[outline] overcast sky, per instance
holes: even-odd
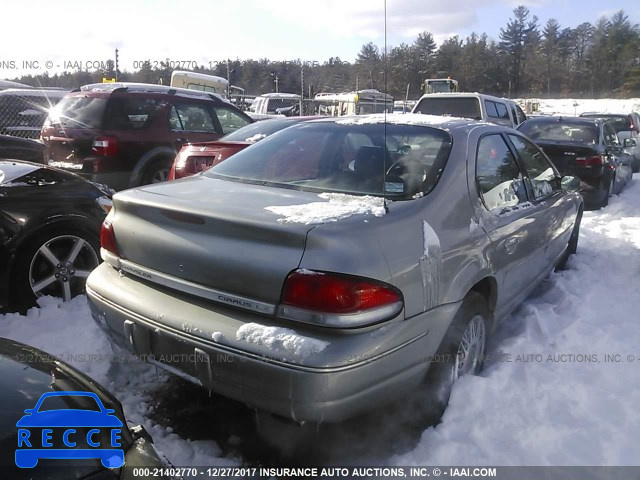
[[[67,67],[87,67],[87,62],[113,59],[115,47],[119,49],[120,70],[133,70],[134,64],[148,59],[153,62],[169,59],[175,62],[193,62],[206,66],[228,58],[286,60],[298,59],[323,62],[333,56],[352,62],[363,44],[373,42],[382,48],[385,40],[384,0],[192,0],[187,2],[172,0],[111,0],[100,2],[68,0],[32,2],[11,1],[2,4],[3,25],[0,34],[0,78],[12,78],[24,73],[37,74],[52,66],[52,73]],[[518,4],[525,4],[543,23],[554,17],[564,26],[574,27],[585,21],[595,22],[600,16],[624,9],[634,23],[640,23],[638,0],[583,0],[387,0],[387,42],[389,49],[403,42],[411,43],[421,31],[431,31],[438,42],[454,33],[464,37],[473,31],[486,34],[497,40],[500,28],[504,26]],[[37,61],[29,72],[23,69],[25,61]]]

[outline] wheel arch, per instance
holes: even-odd
[[[146,168],[154,162],[160,159],[166,159],[172,162],[174,161],[177,154],[177,150],[169,146],[160,146],[162,147],[157,147],[145,153],[136,163],[129,180],[129,187],[134,187],[139,185],[143,177]]]

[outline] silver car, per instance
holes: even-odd
[[[120,192],[113,197],[114,205],[101,230],[103,264],[88,277],[87,292],[94,319],[107,331],[111,339],[145,359],[217,393],[262,410],[299,421],[341,421],[436,382],[443,387],[445,403],[453,379],[481,368],[488,334],[546,275],[576,251],[583,205],[573,177],[562,178],[543,152],[525,137],[508,127],[459,119],[405,114],[332,118],[301,123],[278,132],[199,175],[182,180]]]

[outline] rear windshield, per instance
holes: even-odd
[[[290,126],[297,122],[290,120],[269,119],[250,124],[239,129],[223,137],[223,140],[228,141],[256,141],[280,130]]]
[[[422,126],[390,124],[369,124],[360,125],[336,122],[305,122],[277,132],[253,146],[238,153],[207,171],[205,175],[239,182],[263,184],[280,187],[323,192],[328,191],[385,196],[397,199],[407,199],[430,192],[439,178],[449,155],[452,142],[451,135],[442,130]]]
[[[269,98],[267,104],[267,113],[275,113],[277,109],[282,108],[291,107],[299,104],[300,101],[296,99],[278,98]]]
[[[597,126],[588,124],[580,123],[565,122],[561,123],[557,122],[537,122],[527,121],[517,128],[519,131],[535,141],[563,141],[587,143],[593,144],[598,143],[599,133]]]
[[[630,117],[625,115],[615,116],[610,116],[602,115],[604,116],[594,115],[582,115],[585,117],[597,119],[604,121],[612,125],[616,131],[616,133],[622,132],[629,131],[633,130],[633,126]]]
[[[435,97],[433,98],[425,98],[421,99],[413,113],[418,113],[434,115],[460,117],[478,120],[482,119],[479,101],[476,97],[457,97],[447,98]]]
[[[108,99],[95,97],[81,96],[70,96],[62,99],[49,113],[49,121],[53,124],[59,124],[64,127],[75,128],[101,128],[104,114]]]

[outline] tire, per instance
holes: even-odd
[[[139,185],[145,185],[164,182],[168,179],[169,172],[172,165],[172,159],[158,159],[151,162],[144,171]]]
[[[580,226],[583,212],[581,207],[576,218],[576,222],[567,245],[567,248],[561,259],[556,266],[556,270],[565,270],[569,257],[577,252],[578,243]]]
[[[37,235],[20,249],[15,265],[13,278],[17,279],[14,289],[14,294],[21,307],[26,307],[34,305],[37,298],[46,295],[60,297],[67,301],[84,292],[87,275],[100,263],[98,234],[75,228],[73,229],[58,228]]]
[[[600,194],[601,200],[595,205],[595,209],[599,209],[603,208],[607,206],[609,201],[609,198],[612,194],[612,187],[614,180],[613,175],[608,185],[609,186],[605,187],[605,178],[602,179],[598,191]]]
[[[440,345],[436,355],[431,363],[426,380],[429,400],[432,404],[435,413],[438,417],[442,415],[448,403],[452,387],[456,380],[463,375],[479,373],[483,367],[489,321],[491,317],[486,301],[481,295],[475,292],[469,292],[463,301]],[[468,341],[475,338],[476,342],[472,345]],[[466,358],[464,354],[466,344],[468,348]]]

